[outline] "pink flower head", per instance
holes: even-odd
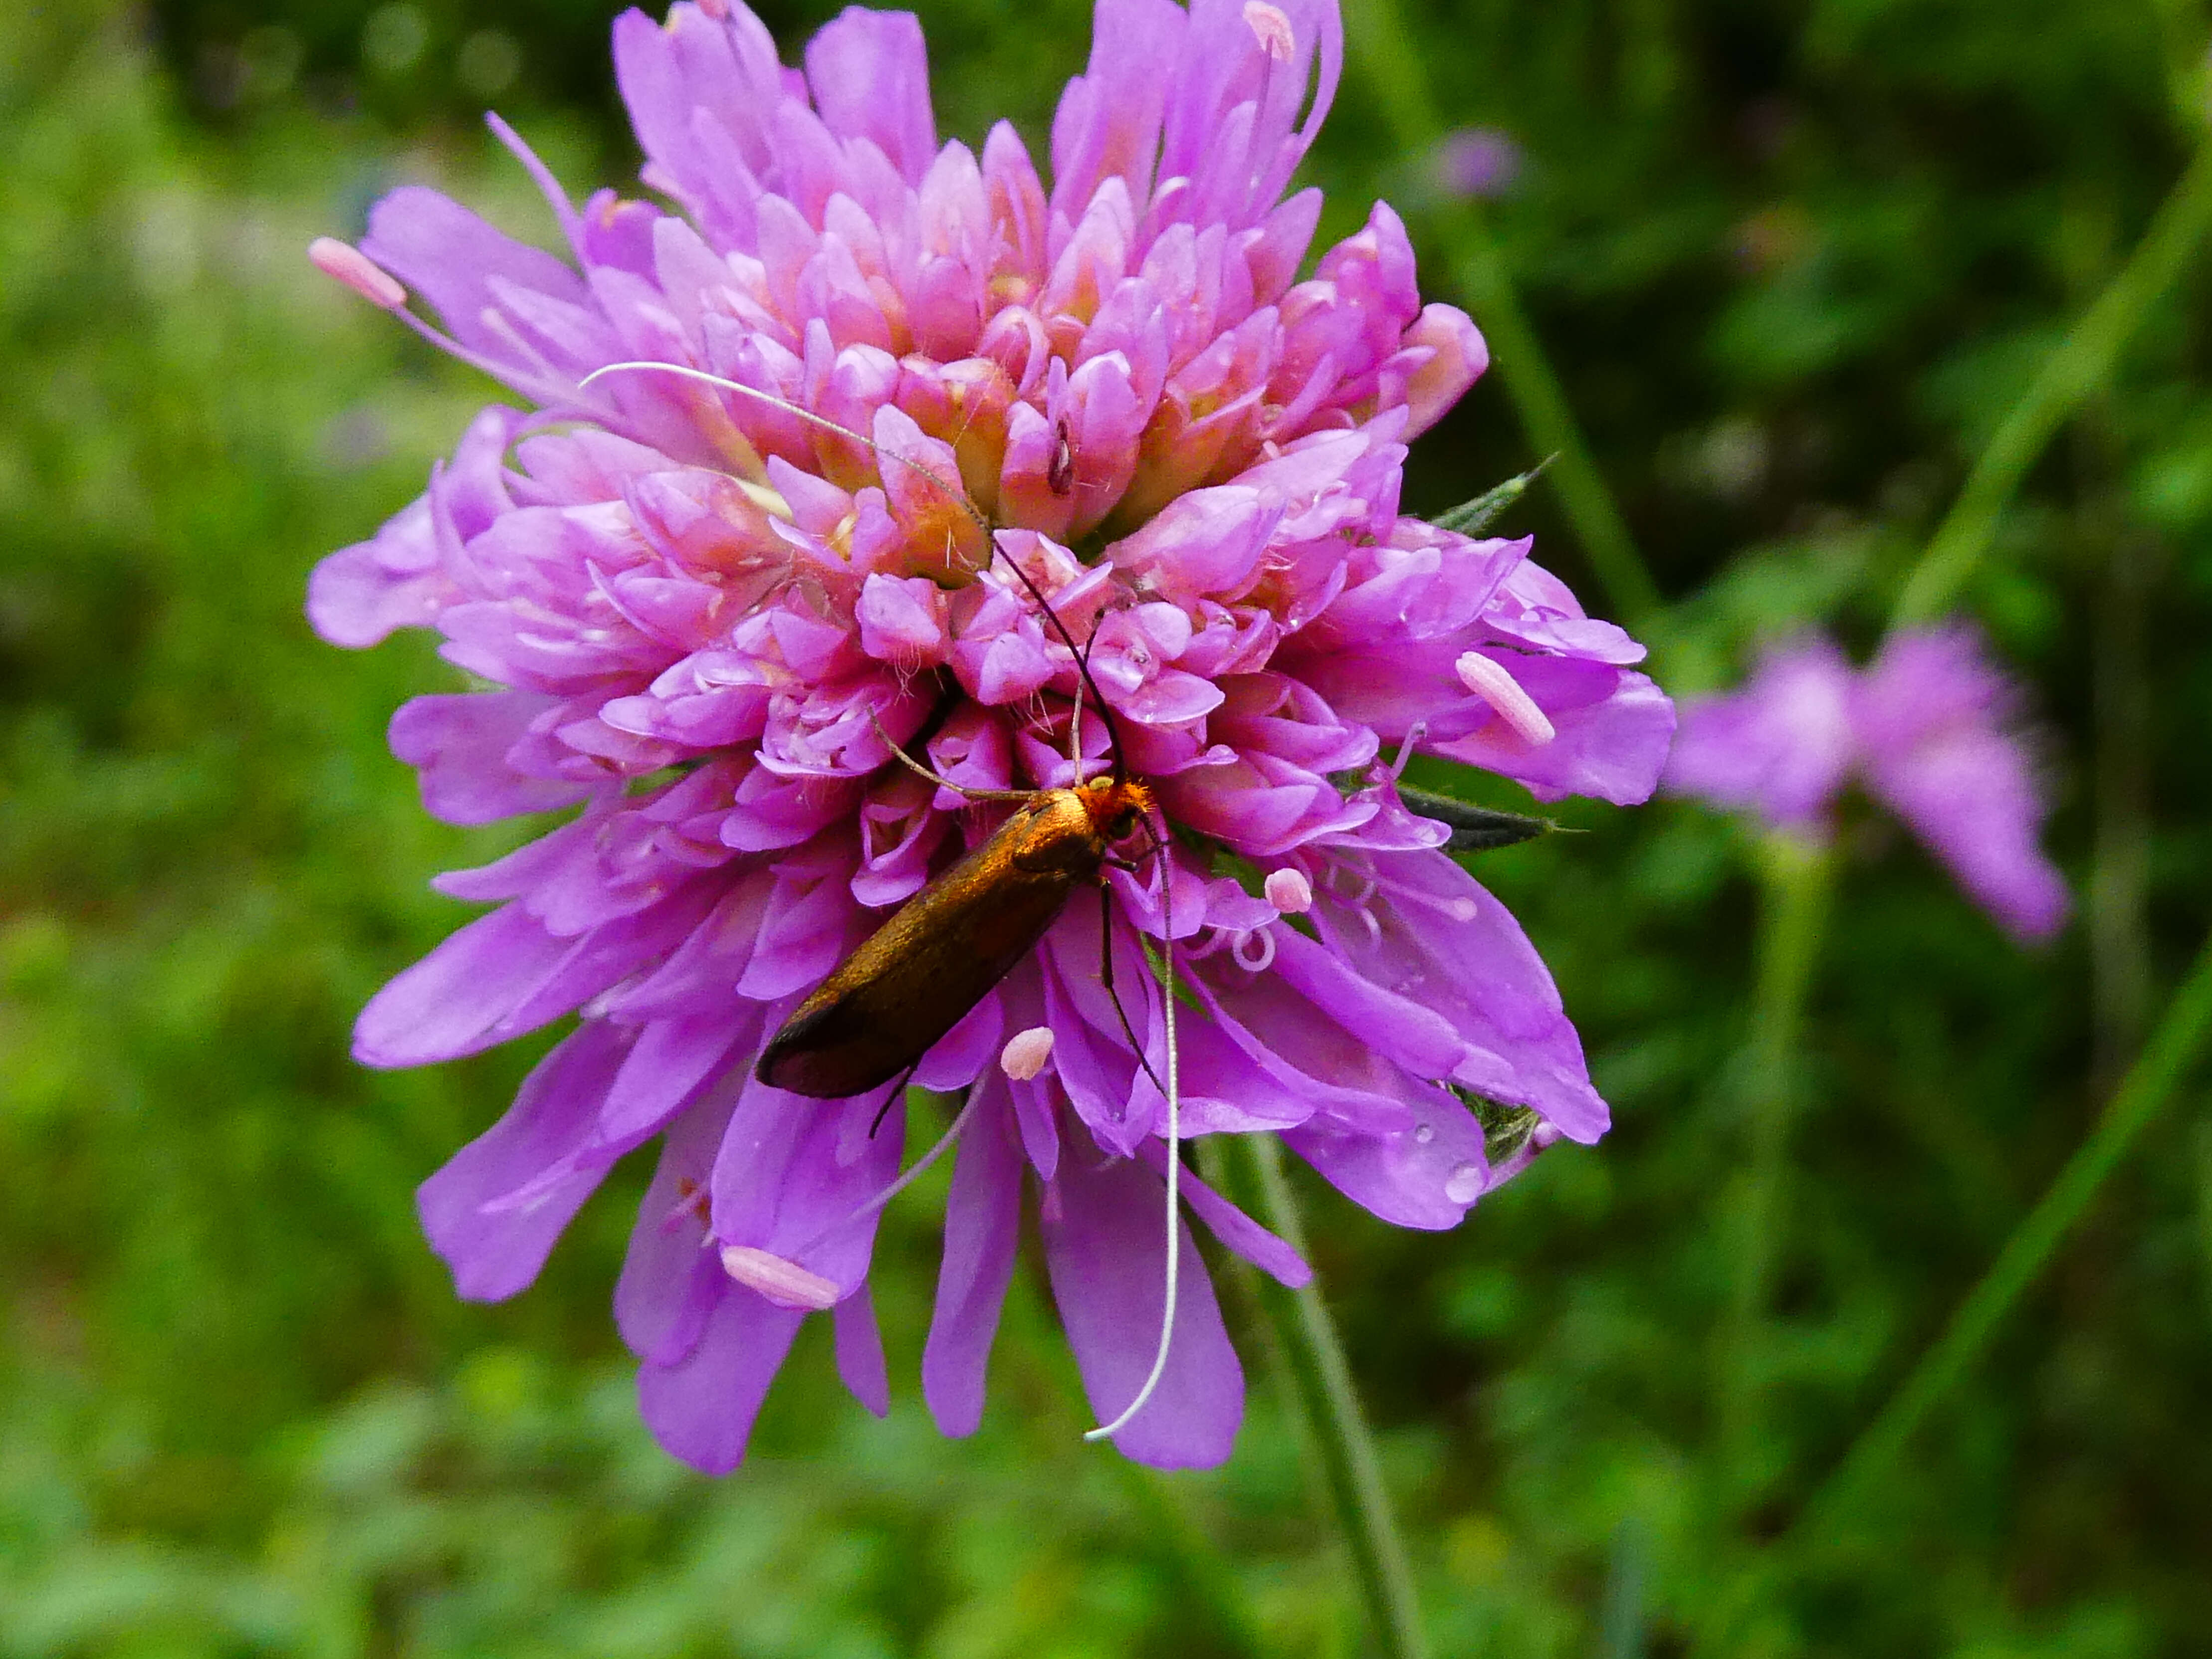
[[[1824,835],[1834,800],[1854,775],[1945,863],[1969,895],[2016,938],[2038,940],[2058,931],[2069,908],[2064,882],[2037,843],[2045,810],[2016,716],[2020,700],[1969,627],[1953,626],[1893,634],[1869,669],[1856,672],[1831,641],[1804,635],[1769,651],[1740,691],[1688,706],[1665,776],[1668,790],[1753,813],[1775,827]]]
[[[1434,180],[1446,194],[1458,198],[1495,198],[1511,193],[1523,169],[1521,149],[1507,133],[1492,127],[1455,129],[1439,142],[1431,160]]]
[[[1423,746],[1559,793],[1640,800],[1652,789],[1673,722],[1633,644],[1528,561],[1526,541],[1470,541],[1399,514],[1403,446],[1464,391],[1487,359],[1465,315],[1419,301],[1405,228],[1386,205],[1299,280],[1321,200],[1285,189],[1333,97],[1342,49],[1334,0],[1100,0],[1091,62],[1060,101],[1047,179],[1006,125],[975,151],[937,137],[915,20],[848,9],[785,68],[759,20],[735,3],[617,20],[615,60],[661,206],[604,193],[575,208],[507,129],[566,234],[568,259],[517,244],[441,195],[404,188],[378,204],[362,246],[318,261],[379,304],[403,288],[443,319],[398,314],[508,386],[527,408],[487,408],[418,501],[315,572],[308,611],[327,639],[365,647],[402,625],[434,628],[454,665],[500,689],[417,698],[392,727],[432,812],[460,823],[563,809],[567,820],[496,864],[441,878],[452,896],[495,906],[380,992],[358,1023],[356,1054],[391,1067],[465,1055],[574,1014],[507,1115],[422,1187],[424,1224],[467,1297],[514,1294],[614,1161],[656,1136],[663,1149],[615,1300],[654,1433],[701,1468],[729,1469],[800,1321],[826,1310],[846,1382],[874,1410],[889,1396],[866,1283],[877,1215],[903,1181],[904,1104],[799,1097],[757,1081],[755,1059],[799,1001],[873,929],[1004,817],[898,765],[893,743],[964,789],[1060,787],[1111,761],[1103,721],[1074,720],[1080,646],[1137,776],[1178,831],[1169,852],[1111,877],[1109,929],[1085,896],[919,1064],[921,1087],[964,1095],[922,1389],[947,1433],[972,1431],[1029,1188],[1061,1315],[1101,1419],[1131,1404],[1170,1329],[1158,1387],[1115,1443],[1162,1467],[1218,1462],[1242,1416],[1243,1377],[1196,1258],[1164,1304],[1166,1005],[1139,939],[1173,951],[1189,997],[1177,1045],[1184,1133],[1279,1131],[1331,1182],[1388,1220],[1442,1229],[1552,1138],[1596,1139],[1607,1121],[1549,975],[1515,922],[1398,801],[1383,748]],[[1187,1176],[1188,1207],[1229,1249],[1291,1284],[1309,1270],[1283,1243]],[[1207,841],[1273,874],[1261,897],[1189,849]]]

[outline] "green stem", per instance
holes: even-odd
[[[2130,257],[2047,360],[2026,393],[2011,408],[1978,459],[1960,495],[1908,578],[1893,615],[1894,626],[1924,625],[1951,609],[1995,537],[1998,519],[2053,434],[2087,396],[2103,382],[2149,310],[2172,284],[2212,227],[2212,144],[2201,145]]]
[[[1818,956],[1832,889],[1832,861],[1827,848],[1786,832],[1776,832],[1761,843],[1759,870],[1764,890],[1755,994],[1746,1072],[1751,1150],[1731,1256],[1735,1267],[1718,1390],[1723,1468],[1739,1472],[1748,1466],[1759,1425],[1764,1361],[1759,1338],[1779,1249],[1790,1127],[1798,1100],[1797,1051],[1804,1008]]]
[[[1341,1343],[1316,1285],[1292,1291],[1264,1276],[1255,1275],[1255,1297],[1285,1358],[1297,1406],[1307,1421],[1320,1459],[1322,1480],[1339,1521],[1376,1636],[1387,1659],[1425,1659],[1429,1650],[1421,1626],[1410,1566]],[[1304,1255],[1303,1229],[1274,1136],[1257,1133],[1212,1138],[1221,1150],[1220,1170],[1228,1194]]]
[[[1644,1659],[1644,1607],[1651,1545],[1649,1527],[1633,1513],[1622,1519],[1614,1534],[1603,1600],[1598,1651],[1601,1659]]]
[[[2201,1258],[2200,1267],[2208,1314],[2212,1314],[2212,1120],[2199,1121],[2193,1139],[2197,1231]]]
[[[1895,1462],[1927,1416],[1955,1389],[1987,1346],[1997,1325],[2033,1282],[2136,1139],[2166,1102],[2197,1058],[2212,1024],[2212,943],[2209,943],[2094,1129],[2006,1243],[1994,1265],[1966,1300],[1946,1329],[1810,1501],[1796,1530],[1830,1523],[1866,1486]]]
[[[1202,1650],[1241,1656],[1243,1659],[1267,1659],[1269,1651],[1236,1569],[1220,1546],[1191,1513],[1181,1488],[1167,1476],[1117,1457],[1114,1461],[1124,1487],[1147,1527],[1155,1558],[1164,1564],[1191,1616],[1182,1627],[1181,1635]]]
[[[1518,293],[1479,205],[1466,202],[1437,212],[1432,223],[1451,272],[1493,348],[1498,371],[1536,453],[1559,457],[1552,472],[1564,511],[1620,621],[1634,629],[1646,624],[1661,606],[1658,591],[1637,549],[1518,297]],[[1430,154],[1444,134],[1421,61],[1395,9],[1395,0],[1353,0],[1345,9],[1354,57],[1375,86],[1380,108],[1402,151],[1413,156]]]

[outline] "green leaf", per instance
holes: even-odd
[[[1504,481],[1483,494],[1431,520],[1438,528],[1472,536],[1484,530],[1496,517],[1521,497],[1534,480],[1559,458],[1551,455],[1528,471]]]

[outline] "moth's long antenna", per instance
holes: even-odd
[[[1100,978],[1140,1068],[1165,1098],[1168,1088],[1153,1069],[1115,989],[1112,969],[1113,936],[1111,928],[1112,909],[1109,887],[1102,884],[1100,890],[1102,902],[1102,950]],[[1152,827],[1147,823],[1146,829],[1149,835]]]
[[[751,398],[866,448],[880,459],[898,463],[930,481],[990,538],[993,528],[961,489],[956,489],[928,465],[909,457],[887,451],[868,436],[776,394],[686,365],[640,359],[608,364],[592,371],[577,383],[580,390],[602,376],[620,371],[650,371],[676,375]]]
[[[885,732],[878,716],[872,709],[870,718],[878,738],[885,744],[893,757],[912,772],[936,786],[974,801],[1028,801],[1035,798],[1032,791],[979,789],[947,779],[914,759]]]
[[[896,462],[928,480],[982,531],[994,552],[1001,556],[1077,660],[1081,678],[1098,704],[1115,753],[1113,778],[1118,783],[1127,777],[1118,727],[1089,668],[1087,659],[1048,602],[1018,562],[998,548],[993,526],[964,494],[922,462],[884,449],[871,438],[779,395],[689,365],[639,359],[603,365],[578,381],[579,391],[602,376],[617,372],[637,371],[672,374],[750,398],[862,446],[882,460]]]
[[[1083,1437],[1089,1442],[1110,1437],[1123,1429],[1150,1401],[1164,1376],[1169,1358],[1178,1301],[1182,1229],[1179,1211],[1180,1141],[1178,1050],[1176,1031],[1173,929],[1171,910],[1172,868],[1164,850],[1161,856],[1162,949],[1167,1069],[1165,1149],[1166,1238],[1164,1310],[1158,1341],[1151,1370],[1134,1398],[1111,1422],[1089,1431]]]
[[[1085,650],[1077,645],[1069,631],[1034,582],[1014,559],[1001,549],[995,549],[1033,599],[1074,657],[1082,684],[1087,687],[1097,705],[1100,717],[1106,727],[1114,756],[1112,779],[1117,784],[1127,781],[1125,750],[1119,728],[1111,709],[1091,672]]]
[[[1072,781],[1082,781],[1082,763],[1080,724],[1083,709],[1084,679],[1079,678],[1071,713],[1068,744]]]

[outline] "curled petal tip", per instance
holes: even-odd
[[[1468,314],[1448,304],[1431,304],[1423,310],[1405,333],[1404,344],[1427,349],[1430,356],[1413,373],[1407,386],[1408,437],[1426,430],[1443,416],[1489,367],[1489,350],[1486,341]]]
[[[308,258],[318,269],[382,309],[397,310],[407,304],[408,292],[403,285],[352,245],[331,237],[315,238],[307,249]]]

